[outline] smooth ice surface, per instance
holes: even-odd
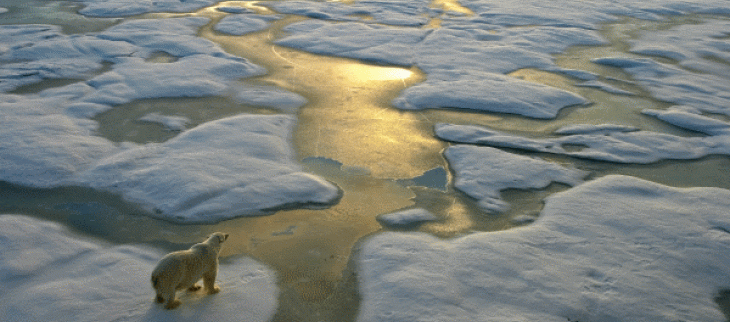
[[[296,113],[300,107],[307,103],[306,99],[300,95],[295,93],[289,92],[280,88],[265,86],[242,86],[234,88],[236,94],[235,98],[239,103],[261,106],[271,107],[287,113]]]
[[[105,139],[91,135],[96,126],[95,122],[85,119],[78,119],[64,114],[64,108],[76,111],[106,108],[96,105],[81,105],[70,102],[61,95],[52,97],[28,97],[16,95],[0,95],[0,114],[3,120],[0,129],[0,166],[0,180],[36,187],[54,187],[69,183],[71,177],[77,173],[90,167],[100,159],[123,150],[123,148]]]
[[[509,208],[508,204],[500,198],[500,191],[510,188],[521,189],[538,189],[547,187],[551,182],[557,182],[569,185],[576,185],[582,183],[582,179],[589,173],[575,169],[571,169],[537,158],[527,157],[488,147],[479,147],[464,145],[456,145],[448,148],[444,154],[455,173],[455,188],[478,200],[479,205],[483,210],[500,212]]]
[[[730,62],[730,44],[726,39],[730,34],[730,21],[712,20],[704,23],[680,25],[667,30],[656,31],[642,34],[638,39],[631,41],[631,52],[647,55],[669,58],[678,62],[679,66],[730,77],[730,67],[726,64]],[[713,58],[718,61],[707,60]]]
[[[603,57],[592,60],[597,64],[621,68],[628,72],[642,85],[649,90],[655,98],[681,106],[687,109],[730,116],[730,83],[725,77],[709,74],[698,74],[676,66],[659,62],[650,58]]]
[[[417,0],[405,1],[401,0],[379,1],[364,0],[351,3],[303,1],[280,1],[266,4],[277,11],[283,13],[300,15],[316,19],[340,21],[367,21],[367,18],[371,18],[376,22],[389,25],[410,26],[418,26],[425,25],[428,21],[428,16],[435,14],[436,10],[429,8],[430,0]]]
[[[241,215],[256,215],[266,210],[290,205],[325,204],[332,202],[339,197],[339,189],[329,182],[304,172],[296,162],[288,143],[295,121],[293,117],[285,115],[260,116],[256,115],[241,115],[204,124],[189,130],[164,143],[144,145],[103,159],[92,168],[81,173],[76,180],[84,185],[122,194],[126,199],[154,208],[158,215],[169,220],[185,222],[214,222]]]
[[[0,280],[5,288],[0,296],[0,320],[7,321],[232,321],[245,317],[244,321],[268,321],[276,311],[278,291],[275,274],[268,268],[248,258],[226,258],[221,261],[217,282],[223,289],[219,294],[205,297],[202,291],[186,294],[182,291],[178,295],[183,302],[177,310],[169,311],[154,302],[155,293],[150,284],[150,275],[155,264],[165,254],[158,250],[131,245],[112,246],[102,245],[73,236],[57,224],[22,216],[0,215],[0,240],[4,246],[0,250]]]
[[[186,124],[190,122],[189,118],[178,116],[162,115],[158,113],[149,113],[138,119],[139,121],[155,123],[158,123],[162,125],[167,129],[173,131],[181,131],[186,129]]]
[[[669,321],[687,320],[720,322],[726,320],[712,299],[720,290],[730,288],[730,217],[727,212],[730,206],[730,190],[711,188],[677,189],[623,176],[608,176],[578,186],[549,198],[538,220],[530,226],[500,232],[478,233],[451,240],[443,240],[423,233],[385,233],[369,238],[364,244],[358,257],[360,289],[363,299],[357,321]]]
[[[648,164],[662,160],[675,160],[696,159],[713,154],[730,155],[730,133],[726,130],[728,123],[698,115],[684,115],[673,121],[674,125],[685,126],[689,129],[694,130],[700,127],[707,127],[706,131],[717,135],[701,137],[683,137],[656,132],[644,131],[628,131],[622,126],[600,125],[596,126],[588,125],[583,126],[583,133],[570,134],[575,127],[571,126],[566,130],[555,132],[568,134],[554,138],[534,139],[505,133],[477,126],[445,124],[437,124],[436,129],[436,136],[448,141],[527,150],[531,151],[558,154],[603,161],[626,163]],[[671,114],[664,114],[664,119],[670,119]]]
[[[378,221],[386,225],[394,227],[404,227],[413,225],[429,221],[432,221],[438,219],[435,215],[427,210],[420,208],[413,209],[409,209],[387,214],[385,214],[378,216]]]
[[[229,15],[220,20],[214,27],[215,30],[224,33],[234,35],[242,35],[265,29],[269,26],[271,21],[279,19],[279,16],[268,15],[264,16],[243,14],[239,14],[235,15]]]
[[[152,12],[190,12],[220,2],[217,0],[137,0],[133,1],[125,0],[81,0],[87,5],[78,12],[86,16],[99,17],[119,17],[137,15]]]

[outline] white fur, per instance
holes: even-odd
[[[223,242],[228,239],[228,234],[217,232],[208,237],[206,241],[194,245],[188,250],[172,252],[163,257],[152,272],[151,278],[152,286],[157,291],[156,302],[161,303],[167,302],[165,308],[173,309],[180,305],[180,301],[176,299],[176,292],[180,290],[197,291],[202,287],[195,283],[202,278],[206,291],[210,294],[218,293],[221,289],[215,284],[218,268],[218,258]]]

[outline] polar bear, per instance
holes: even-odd
[[[217,232],[209,236],[204,242],[193,245],[189,250],[178,251],[168,254],[161,259],[151,274],[151,283],[157,294],[155,299],[159,303],[167,302],[165,309],[173,309],[180,305],[180,301],[176,299],[176,292],[180,290],[197,291],[202,287],[195,283],[202,278],[208,295],[217,293],[221,290],[215,284],[218,268],[218,258],[223,242],[227,240],[229,234]]]

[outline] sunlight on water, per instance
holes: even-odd
[[[467,15],[473,15],[473,11],[461,5],[458,0],[434,0],[431,5],[432,7],[439,8],[443,9],[443,10],[456,12]]]
[[[410,77],[414,76],[414,72],[402,68],[384,67],[370,66],[359,63],[353,63],[349,64],[343,64],[336,68],[337,72],[345,75],[349,75],[348,80],[353,83],[358,82],[383,81],[396,80],[400,80],[404,81]]]

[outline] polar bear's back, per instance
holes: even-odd
[[[151,280],[153,288],[157,288],[161,285],[174,285],[176,289],[184,289],[189,287],[201,279],[203,274],[213,269],[217,269],[217,255],[208,245],[202,244],[196,244],[191,249],[187,250],[173,252],[166,255],[161,259],[153,271]]]

